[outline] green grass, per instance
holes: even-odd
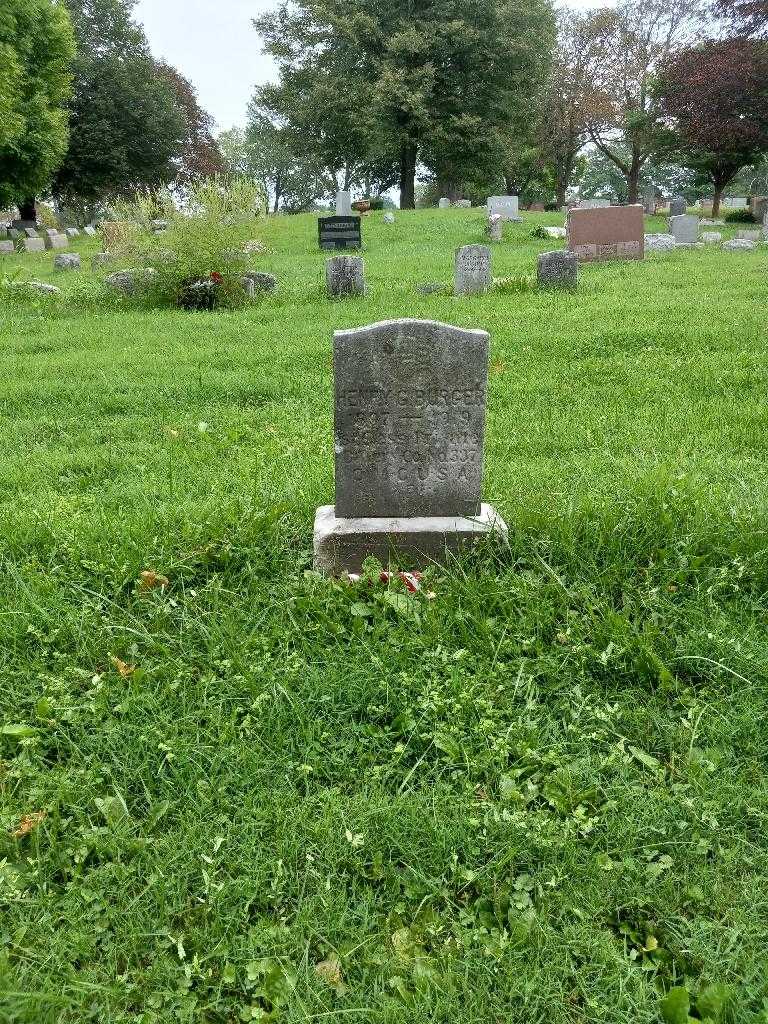
[[[1,306],[0,474],[0,1022],[32,1024],[276,1021],[640,1024],[657,1021],[668,989],[728,985],[727,1018],[739,1024],[767,1019],[768,472],[768,252],[691,251],[583,268],[578,294],[501,291],[476,299],[416,295],[416,284],[451,280],[454,248],[482,239],[482,212],[440,211],[365,220],[368,297],[333,303],[323,298],[323,260],[312,217],[270,221],[258,266],[279,276],[279,293],[239,313],[144,312],[102,299],[88,272],[53,275],[51,253],[0,264],[63,285],[66,297]],[[380,586],[334,584],[310,574],[313,511],[333,496],[331,341],[333,330],[401,316],[436,319],[491,332],[492,362],[485,493],[511,524],[511,552],[485,552],[430,575],[426,596],[404,600]],[[558,216],[530,215],[493,250],[496,277],[533,276],[536,253],[559,244],[529,238],[533,223],[562,223]],[[168,577],[166,588],[142,589],[137,582],[146,569]],[[22,818],[46,812],[27,837],[13,838]]]

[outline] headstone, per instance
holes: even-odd
[[[658,234],[646,234],[644,240],[644,244],[646,252],[664,252],[673,251],[676,245],[674,235],[670,234]]]
[[[751,204],[752,213],[754,218],[757,223],[762,224],[768,214],[768,197],[762,196],[757,197],[753,197]]]
[[[79,237],[81,232],[78,228],[74,227],[70,227],[65,230],[65,232],[70,239]]]
[[[8,235],[8,228],[4,225],[0,225],[0,240],[7,240],[9,236]]]
[[[491,251],[486,245],[468,245],[457,250],[455,260],[455,295],[469,295],[486,293],[492,285],[491,262]]]
[[[22,232],[18,229],[11,226],[8,230],[8,234],[9,238],[13,241],[19,241],[22,237]]]
[[[277,287],[277,278],[273,275],[265,272],[249,271],[243,275],[242,282],[245,289],[249,296],[252,297],[259,293],[270,293],[275,291]]]
[[[9,240],[0,240],[0,255],[13,255],[15,252],[15,245],[13,241]]]
[[[98,253],[93,256],[91,261],[92,269],[97,270],[113,261],[113,257],[111,253]]]
[[[565,228],[555,226],[553,227],[544,227],[544,232],[548,237],[556,239],[565,239],[567,236],[567,232]]]
[[[52,237],[60,233],[57,228],[48,228],[43,231],[44,237]]]
[[[428,282],[426,283],[417,285],[416,288],[417,293],[424,296],[443,293],[447,290],[445,285],[439,282]]]
[[[336,298],[365,295],[364,261],[361,257],[345,256],[337,256],[328,260],[326,264],[326,286],[329,297]]]
[[[687,202],[685,198],[679,197],[672,199],[669,204],[669,211],[670,217],[685,215],[687,212]]]
[[[319,247],[323,250],[361,249],[362,245],[361,217],[354,216],[333,216],[318,218]]]
[[[577,254],[580,260],[586,262],[620,259],[644,259],[644,215],[642,205],[591,209],[576,209],[569,211],[567,222],[568,249]]]
[[[395,214],[391,211],[387,211],[384,213],[383,220],[384,224],[391,225],[395,223]]]
[[[451,202],[449,198],[444,197],[439,199],[438,207],[441,209],[445,209],[450,208]]]
[[[656,207],[656,193],[654,188],[648,188],[644,193],[643,202],[644,210],[647,215],[654,215]]]
[[[45,249],[66,249],[69,244],[69,239],[66,235],[55,233],[57,234],[45,235],[44,244]]]
[[[759,229],[741,229],[737,231],[736,236],[737,239],[759,242],[762,238],[762,230],[758,228]]]
[[[723,205],[731,209],[746,209],[749,205],[747,197],[727,197],[722,200]]]
[[[671,216],[668,221],[669,231],[674,237],[677,245],[694,245],[698,242],[699,220],[697,216],[684,214]]]
[[[540,287],[576,288],[578,281],[578,257],[575,253],[564,250],[559,250],[540,254],[538,258],[538,283]]]
[[[157,272],[151,268],[140,270],[127,270],[119,271],[105,278],[105,283],[126,295],[133,295],[138,287],[142,284],[147,284],[155,276]]]
[[[37,229],[39,224],[34,220],[20,219],[16,219],[11,222],[11,226],[23,233],[28,229]]]
[[[522,220],[519,213],[519,197],[515,195],[509,195],[505,196],[492,196],[487,199],[487,211],[489,217],[499,215],[503,220],[516,221]]]
[[[61,289],[55,286],[46,283],[34,281],[30,281],[28,282],[20,283],[18,287],[31,289],[42,294],[52,296],[61,294]]]
[[[98,233],[96,228],[91,225],[88,225],[83,229],[85,234],[90,237],[95,237]]]
[[[610,206],[610,200],[602,199],[594,199],[590,200],[582,200],[578,205],[578,209],[585,210],[589,210],[609,208]]]
[[[352,215],[351,194],[349,191],[339,191],[336,200],[336,217],[348,217]]]
[[[472,209],[472,201],[465,199],[461,200],[457,200],[454,205],[456,208],[465,209]]]
[[[757,243],[751,240],[734,238],[723,243],[722,248],[728,251],[754,251],[757,247]]]
[[[36,238],[26,238],[22,239],[23,248],[25,252],[29,253],[44,252],[46,247],[43,239],[38,237]]]
[[[456,551],[494,532],[505,537],[507,528],[492,508],[481,503],[490,337],[483,331],[469,331],[429,321],[397,320],[334,334],[336,504],[318,509],[315,526],[315,569],[330,575],[359,572],[366,557],[373,555],[386,565],[396,550],[419,563],[443,559],[447,551]]]
[[[718,244],[721,242],[723,237],[721,232],[702,232],[700,237],[702,242],[707,245]]]
[[[486,232],[489,239],[495,242],[501,242],[503,239],[503,220],[500,214],[494,214],[489,216],[487,223]]]
[[[24,228],[24,232],[27,238],[36,238],[40,236],[36,228],[30,227]]]
[[[79,270],[81,267],[81,259],[79,254],[67,253],[54,256],[54,267],[58,270]]]

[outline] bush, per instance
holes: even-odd
[[[189,309],[233,308],[242,304],[247,296],[241,279],[251,264],[245,245],[254,239],[255,223],[265,212],[265,198],[260,188],[244,178],[228,182],[218,179],[208,179],[192,186],[183,206],[177,205],[166,190],[140,195],[133,202],[118,204],[113,212],[117,221],[132,221],[138,225],[137,231],[122,238],[115,247],[114,255],[125,264],[137,269],[153,268],[155,272],[138,295],[150,302]],[[158,234],[152,229],[155,221],[167,222],[167,229]]]
[[[752,224],[756,223],[755,219],[749,209],[734,209],[725,214],[724,219],[726,223],[747,224]]]
[[[366,197],[368,202],[370,203],[370,209],[373,211],[380,211],[384,209],[385,203],[385,198],[380,196],[376,197]]]

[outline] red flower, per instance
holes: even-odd
[[[223,279],[222,275],[218,272],[212,272],[210,275],[210,280],[217,284],[217,285],[222,283]]]

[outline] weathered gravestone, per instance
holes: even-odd
[[[757,243],[751,240],[734,238],[723,243],[722,248],[727,251],[754,251],[757,247]]]
[[[444,197],[439,199],[438,207],[441,209],[445,209],[450,208],[451,202],[449,198]]]
[[[81,267],[81,259],[79,254],[69,253],[65,253],[54,256],[54,267],[58,270],[79,270]]]
[[[3,225],[0,225],[0,240],[8,240],[9,236],[7,227]]]
[[[64,234],[53,233],[55,234],[47,234],[43,240],[45,249],[53,250],[58,249],[66,249],[69,245],[69,238]]]
[[[386,211],[383,216],[383,223],[387,225],[393,225],[395,222],[395,214],[391,211]]]
[[[686,198],[678,197],[672,199],[669,204],[669,210],[670,218],[676,216],[685,215],[687,211],[687,203]]]
[[[8,237],[13,241],[19,241],[22,237],[22,232],[18,229],[11,226],[8,230]]]
[[[516,221],[522,220],[519,213],[519,197],[515,195],[508,195],[504,196],[492,196],[487,199],[487,211],[489,217],[499,215],[503,220]]]
[[[666,252],[673,251],[676,246],[674,235],[670,234],[662,234],[657,233],[653,234],[646,234],[644,239],[645,253],[656,252]]]
[[[645,190],[643,198],[643,204],[644,210],[647,215],[654,215],[656,208],[656,196],[655,189],[650,188]]]
[[[468,245],[457,250],[455,258],[455,295],[469,295],[486,293],[492,285],[491,262],[491,251],[486,245]]]
[[[274,292],[277,288],[277,278],[273,275],[269,273],[256,271],[248,271],[243,275],[242,280],[243,287],[249,297],[254,297],[258,294],[269,293]]]
[[[109,264],[113,261],[113,257],[111,253],[102,252],[94,254],[91,261],[92,269],[97,270]]]
[[[694,245],[698,242],[699,224],[699,217],[692,215],[683,214],[670,217],[668,223],[670,233],[674,236],[676,245],[681,246],[690,246]]]
[[[67,236],[71,239],[76,238],[80,236],[80,230],[75,227],[69,227],[71,228],[66,228],[65,232]]]
[[[595,199],[591,200],[581,200],[578,206],[578,209],[587,210],[610,208],[610,200],[602,199]]]
[[[9,240],[0,240],[0,255],[13,255],[15,252],[15,245],[13,241]]]
[[[751,204],[751,208],[754,219],[757,223],[762,224],[768,214],[768,197],[762,196],[757,197],[753,197]]]
[[[361,249],[362,245],[361,218],[357,216],[329,216],[318,219],[319,246],[323,250]]]
[[[38,252],[42,252],[46,249],[44,239],[38,237],[32,238],[22,238],[22,244],[25,252],[29,253]]]
[[[328,260],[326,264],[326,285],[329,298],[339,298],[365,295],[364,262],[362,258],[350,256],[337,256]]]
[[[493,214],[488,217],[486,228],[486,234],[491,241],[500,242],[503,240],[503,218],[498,214]]]
[[[576,253],[580,260],[586,262],[620,259],[644,259],[644,215],[642,205],[618,207],[570,210],[567,219],[568,250]]]
[[[575,288],[578,282],[578,256],[574,253],[564,249],[540,254],[538,258],[537,278],[540,287]]]
[[[472,204],[471,200],[463,199],[461,200],[457,200],[454,204],[456,208],[465,209],[472,209]]]
[[[447,550],[455,551],[495,531],[505,537],[507,528],[492,508],[481,503],[490,337],[483,331],[462,329],[429,321],[397,320],[334,334],[336,504],[318,509],[315,526],[315,568],[326,573],[359,572],[366,557],[373,555],[386,565],[396,550],[418,563],[444,559]]]
[[[721,243],[723,237],[721,232],[702,232],[700,237],[702,242],[706,245],[712,245]]]
[[[27,238],[36,238],[40,236],[36,228],[32,227],[28,227],[23,229],[25,234]]]
[[[343,217],[348,217],[352,215],[351,194],[349,191],[339,191],[336,198],[336,216]]]
[[[743,229],[737,230],[736,237],[737,239],[758,242],[762,239],[762,230],[759,228],[755,229]]]
[[[97,235],[97,229],[90,224],[83,229],[85,234],[90,237],[93,237]]]

